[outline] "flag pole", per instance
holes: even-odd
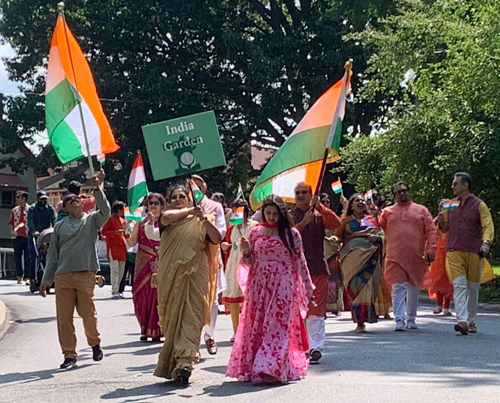
[[[327,160],[330,149],[326,144],[325,146],[325,150],[320,170],[320,174],[318,180],[314,194],[316,196],[318,195],[321,189],[321,185],[323,181],[326,165]],[[349,80],[352,73],[352,59],[350,59],[344,64],[346,84],[345,85],[347,86]],[[334,121],[332,121],[332,126],[335,122],[335,119],[338,118],[338,114],[336,112],[334,115]],[[330,128],[330,131],[335,130],[335,128]],[[346,96],[349,89],[346,88]],[[344,100],[338,100],[341,102],[345,102],[345,98]]]
[[[66,45],[68,49],[68,53],[70,61],[71,68],[78,96],[80,96],[78,87],[78,83],[75,71],[68,38],[66,21],[65,19],[64,8],[65,6],[63,1],[57,4],[58,11],[64,22],[64,34],[66,42]],[[79,112],[81,120],[87,154],[89,165],[90,173],[92,177],[95,176],[94,168],[93,166],[92,157],[90,153],[90,149],[88,139],[81,103],[81,100],[78,104]]]
[[[188,186],[189,184],[189,189],[191,193],[193,203],[194,207],[197,207],[196,197],[195,197],[191,184],[191,180],[193,180],[191,172],[189,175]]]

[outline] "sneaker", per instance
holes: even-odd
[[[65,358],[63,363],[60,366],[61,369],[70,369],[77,366],[76,365],[77,361],[76,358]]]
[[[119,293],[118,295],[119,299],[125,299],[124,295],[122,294],[124,293]]]
[[[111,297],[111,299],[115,300],[120,299],[120,298],[119,294],[113,294]]]
[[[418,326],[415,322],[415,320],[409,320],[407,323],[406,327],[409,329],[418,329]]]
[[[471,333],[477,333],[477,328],[474,322],[470,322],[468,326],[468,332]]]
[[[104,355],[102,350],[99,344],[92,347],[93,353],[93,357],[92,357],[94,361],[98,361],[102,360]]]
[[[30,279],[26,279],[25,281],[25,285],[29,286],[31,283]]]
[[[436,307],[433,312],[433,314],[439,314],[443,312],[443,309],[440,307]]]
[[[468,322],[459,321],[461,322],[456,322],[458,323],[454,325],[454,330],[461,333],[463,335],[467,335],[469,331],[469,327],[467,323]]]
[[[321,351],[318,349],[311,349],[309,353],[309,357],[311,362],[317,362],[321,359],[322,355]]]
[[[396,319],[395,331],[404,331],[405,329],[405,321],[401,319],[397,320]]]
[[[449,309],[446,309],[445,307],[443,314],[443,316],[449,317],[453,316]]]

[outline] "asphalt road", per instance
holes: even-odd
[[[327,347],[321,362],[310,367],[308,376],[303,380],[286,385],[274,387],[254,386],[226,378],[224,374],[230,353],[231,345],[228,340],[232,334],[229,316],[219,315],[216,338],[219,346],[219,354],[210,357],[202,347],[202,360],[196,367],[188,387],[180,387],[153,376],[160,345],[140,341],[129,288],[123,300],[111,300],[109,286],[96,290],[96,301],[105,359],[97,364],[91,360],[91,350],[86,344],[81,319],[75,318],[78,341],[78,368],[68,371],[60,370],[59,365],[63,360],[57,340],[54,295],[45,298],[30,294],[26,286],[10,281],[0,280],[0,298],[6,303],[9,313],[9,325],[0,336],[0,402],[95,402],[99,401],[120,402],[173,402],[177,401],[278,402],[371,402],[500,402],[500,315],[496,313],[482,313],[477,322],[479,334],[458,337],[453,330],[454,318],[433,317],[430,307],[423,308],[417,321],[421,328],[415,331],[393,332],[393,321],[384,321],[368,326],[369,333],[362,335],[353,333],[354,326],[345,312],[341,319],[329,318],[327,322]]]

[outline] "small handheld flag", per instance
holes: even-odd
[[[333,191],[335,194],[339,194],[342,193],[343,189],[342,188],[342,183],[340,179],[338,179],[338,180],[332,183],[331,182],[331,187]]]
[[[202,200],[203,196],[203,194],[196,184],[194,180],[190,179],[189,181],[193,196],[196,202],[197,203]]]
[[[237,207],[229,221],[229,224],[232,225],[242,225],[244,222],[244,208],[242,205],[241,207]]]
[[[372,190],[371,189],[369,190],[365,193],[365,200],[372,200],[373,198]]]
[[[128,189],[127,194],[128,204],[131,210],[134,211],[141,205],[143,199],[148,195],[148,191],[145,174],[143,160],[139,151],[138,154],[133,164],[129,179],[128,185]]]
[[[446,210],[452,210],[460,206],[460,201],[458,200],[445,200],[447,201],[443,202],[443,209]]]
[[[125,220],[130,221],[141,221],[142,219],[142,208],[138,208],[131,212],[130,211],[129,207],[125,207],[124,211],[125,215]]]

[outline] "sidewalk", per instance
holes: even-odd
[[[0,298],[0,334],[4,328],[6,320],[6,307],[2,300]]]

